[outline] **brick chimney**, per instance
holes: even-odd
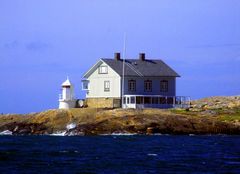
[[[139,60],[144,61],[145,61],[145,53],[139,53]]]
[[[120,53],[114,53],[114,59],[118,61],[122,58],[121,57]]]

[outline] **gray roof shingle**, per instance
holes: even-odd
[[[147,59],[143,61],[138,59],[126,59],[125,62],[125,76],[161,76],[176,77],[180,77],[176,72],[161,60],[151,60]],[[122,76],[123,66],[123,59],[119,60],[103,58],[100,60],[102,60],[107,64],[115,71],[121,76]]]

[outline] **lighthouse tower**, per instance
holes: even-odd
[[[62,86],[62,94],[59,95],[59,109],[65,109],[74,108],[76,105],[76,100],[74,99],[74,95],[73,86],[68,78],[67,79],[65,82],[63,82],[61,86]]]

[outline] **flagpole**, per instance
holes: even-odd
[[[124,37],[123,48],[123,64],[122,79],[122,109],[124,105],[124,83],[125,69],[125,63],[126,49],[126,33],[124,33]]]

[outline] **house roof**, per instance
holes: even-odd
[[[162,76],[175,77],[179,77],[181,76],[174,71],[174,70],[161,60],[153,60],[145,59],[144,61],[137,59],[126,59],[125,62],[125,68],[124,75],[127,76]],[[122,76],[123,72],[123,59],[119,60],[103,58],[101,60],[111,67],[113,70],[121,76]]]

